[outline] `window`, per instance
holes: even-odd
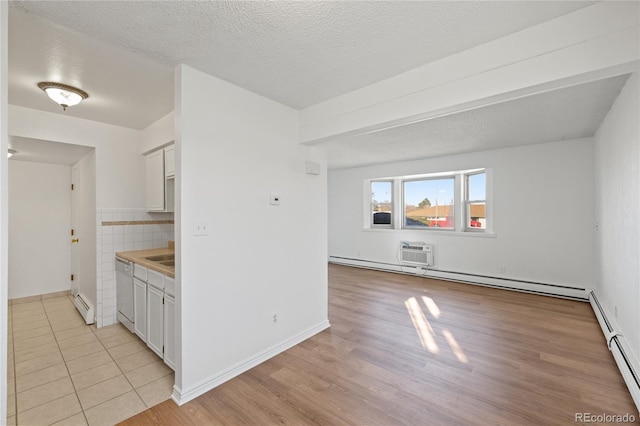
[[[453,230],[455,227],[455,176],[443,177],[403,181],[403,188],[404,210],[404,228],[435,228]]]
[[[483,171],[471,173],[465,175],[465,230],[470,231],[486,230],[486,173]]]
[[[372,215],[371,222],[371,227],[391,227],[392,223],[393,205],[393,181],[371,181],[371,210]]]
[[[364,181],[364,211],[364,227],[371,229],[387,229],[420,230],[453,233],[482,234],[493,236],[493,225],[491,221],[491,169],[468,169],[463,170],[420,175],[401,176]]]

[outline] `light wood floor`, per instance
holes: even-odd
[[[166,401],[128,420],[124,424],[200,425],[204,424],[251,425],[287,424],[298,425],[451,425],[456,424],[493,425],[575,425],[575,413],[612,414],[638,413],[605,342],[590,305],[586,303],[382,272],[329,265],[329,312],[331,328],[180,407],[171,401]]]

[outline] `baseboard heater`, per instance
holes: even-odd
[[[95,313],[93,305],[81,294],[79,294],[74,297],[74,304],[77,309],[80,313],[85,321],[87,325],[95,323],[94,322]]]
[[[589,294],[589,299],[590,303],[607,341],[608,346],[613,356],[627,386],[634,402],[640,411],[640,373],[631,358],[625,351],[626,344],[622,335],[616,330],[612,323],[608,318],[605,310],[598,300],[594,292],[592,290]]]
[[[588,298],[588,294],[584,288],[571,287],[554,284],[519,280],[513,279],[434,269],[419,265],[414,266],[406,264],[393,264],[382,262],[334,256],[329,256],[330,263],[375,270],[412,275],[417,275],[422,277],[483,286],[523,292],[586,302]]]

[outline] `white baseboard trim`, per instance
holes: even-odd
[[[278,344],[275,345],[249,358],[244,360],[221,372],[215,374],[184,390],[174,386],[172,396],[173,401],[178,405],[182,405],[252,368],[311,337],[316,334],[330,327],[328,319],[318,324],[303,331]]]
[[[638,360],[637,354],[634,354],[624,336],[619,331],[619,327],[605,305],[600,302],[595,292],[591,291],[589,294],[589,300],[593,310],[600,325],[610,350],[613,356],[635,404],[640,412],[640,364]]]
[[[423,268],[419,269],[417,266],[413,266],[394,264],[341,257],[333,256],[329,256],[329,262],[337,264],[411,275],[415,275],[444,280],[511,290],[569,299],[584,301],[588,301],[588,290],[584,288],[571,287],[552,284],[510,279],[506,278],[495,277]]]

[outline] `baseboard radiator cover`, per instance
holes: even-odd
[[[588,301],[587,289],[583,288],[563,286],[552,284],[527,281],[457,272],[433,269],[417,266],[412,266],[333,256],[329,256],[329,262],[342,265],[383,271],[422,276],[428,278],[471,284],[536,294],[581,301]]]
[[[599,301],[594,291],[589,292],[589,301],[599,323],[611,352],[634,401],[640,412],[640,367],[630,354],[632,353],[623,335],[616,328],[615,323],[609,320],[606,309]]]
[[[95,323],[95,311],[93,306],[85,296],[81,294],[77,294],[73,300],[76,308],[82,316],[85,321],[87,325]]]
[[[229,380],[239,375],[298,344],[320,332],[330,327],[329,319],[327,319],[277,344],[272,346],[261,352],[245,360],[240,362],[225,370],[207,378],[186,389],[174,385],[173,392],[171,397],[176,404],[180,406],[203,394]]]

